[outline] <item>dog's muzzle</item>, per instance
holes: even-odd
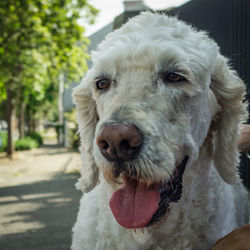
[[[123,168],[124,163],[130,161],[134,160],[139,153],[142,147],[143,139],[142,133],[133,125],[117,124],[105,124],[102,129],[101,132],[97,138],[97,144],[102,154],[108,161],[113,162],[114,169],[112,169],[115,179],[121,175],[123,181],[121,188],[115,191],[112,196],[109,203],[114,216],[119,224],[127,228],[140,228],[154,225],[161,221],[168,210],[169,203],[176,202],[181,198],[182,190],[182,178],[188,158],[186,155],[180,163],[175,166],[175,170],[170,179],[160,183],[153,183],[148,185],[131,172]]]

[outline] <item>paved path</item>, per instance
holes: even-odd
[[[63,148],[49,147],[46,147],[30,151],[19,153],[17,158],[11,161],[1,154],[0,157],[0,250],[69,250],[71,242],[71,229],[77,216],[78,205],[81,193],[75,190],[74,185],[79,175],[76,174],[75,168],[79,167],[79,154],[75,152],[70,152]]]

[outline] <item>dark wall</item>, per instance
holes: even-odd
[[[250,0],[194,0],[178,8],[166,12],[167,14],[176,15],[181,19],[186,21],[199,29],[206,30],[215,41],[217,42],[221,49],[221,53],[229,58],[232,66],[237,71],[239,75],[244,81],[247,87],[247,98],[250,103]],[[240,169],[242,178],[246,186],[250,189],[250,159],[247,158],[245,154],[242,153]]]

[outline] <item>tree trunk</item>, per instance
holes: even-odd
[[[36,131],[36,127],[37,123],[35,118],[32,117],[31,120],[31,132],[35,132]]]
[[[7,94],[6,111],[6,116],[8,127],[8,138],[7,151],[7,155],[11,158],[13,157],[14,149],[14,114],[13,97],[13,93],[7,85]],[[11,83],[6,83],[9,84]]]
[[[29,106],[27,106],[27,119],[28,133],[32,132],[31,131],[31,111]]]
[[[58,106],[59,120],[58,141],[59,145],[63,145],[64,144],[63,123],[63,111],[64,113],[63,106],[63,101],[64,83],[64,75],[65,74],[61,73],[59,75],[59,82],[58,99]]]
[[[25,102],[22,102],[20,107],[19,122],[19,127],[20,137],[22,140],[25,136],[25,114],[26,106]]]

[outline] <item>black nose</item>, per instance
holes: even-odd
[[[101,152],[106,159],[110,161],[127,161],[132,159],[139,151],[143,141],[142,135],[136,127],[132,125],[106,125],[103,129],[100,134],[97,138],[97,144]]]

